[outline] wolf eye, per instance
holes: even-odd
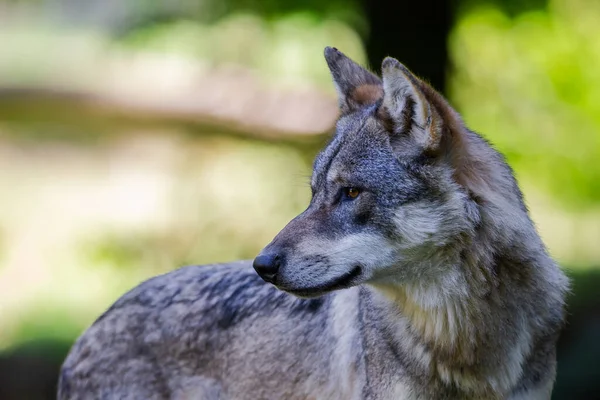
[[[343,189],[343,194],[344,198],[352,200],[356,198],[357,198],[360,193],[360,189],[353,187],[347,187]]]

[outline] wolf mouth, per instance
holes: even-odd
[[[362,269],[361,266],[357,265],[352,270],[329,282],[309,288],[294,289],[280,288],[285,291],[300,297],[316,297],[328,292],[349,287],[352,281],[362,273]]]

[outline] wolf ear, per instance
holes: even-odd
[[[351,112],[362,106],[375,103],[382,97],[383,93],[382,83],[380,78],[359,65],[335,48],[330,47],[326,47],[324,51],[324,55],[330,70],[338,95],[338,99],[341,112],[344,114]]]
[[[416,77],[402,64],[394,58],[386,57],[382,64],[382,74],[384,95],[382,105],[379,111],[380,116],[386,123],[395,136],[409,137],[419,146],[420,150],[435,150],[439,146],[441,131],[441,117],[428,99],[425,90],[425,84]]]

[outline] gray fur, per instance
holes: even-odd
[[[550,399],[556,368],[556,342],[564,320],[564,298],[569,282],[547,252],[530,219],[509,165],[483,138],[468,129],[442,97],[393,58],[384,60],[382,81],[335,49],[324,51],[340,97],[341,114],[334,137],[316,159],[311,184],[313,196],[307,210],[290,222],[262,252],[277,254],[281,263],[273,285],[263,282],[247,262],[183,268],[149,280],[123,296],[78,339],[62,367],[59,385],[59,399],[117,398],[124,399]],[[348,186],[361,191],[355,198],[348,197]]]

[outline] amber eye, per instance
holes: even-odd
[[[357,198],[360,193],[360,191],[358,188],[352,187],[347,187],[349,188],[344,188],[344,193],[345,197],[349,199],[353,199]]]

